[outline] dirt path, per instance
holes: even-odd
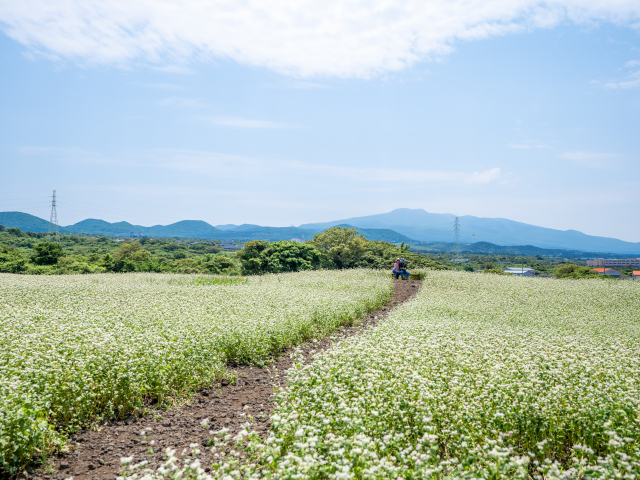
[[[176,448],[179,454],[193,442],[201,445],[210,439],[209,429],[218,430],[225,427],[235,434],[247,419],[241,415],[245,412],[254,417],[256,430],[266,436],[273,407],[272,400],[274,371],[284,372],[291,367],[292,361],[286,351],[268,368],[246,367],[233,368],[239,374],[236,385],[223,385],[199,392],[188,405],[176,407],[168,411],[156,411],[142,418],[133,418],[103,428],[99,431],[85,431],[73,436],[69,444],[70,453],[50,458],[53,471],[47,472],[40,470],[32,472],[28,477],[35,480],[63,480],[72,476],[77,480],[115,479],[120,474],[120,457],[133,457],[134,464],[146,460],[153,466],[160,466],[166,447]],[[418,290],[421,282],[416,280],[401,281],[395,280],[394,285],[394,296],[390,304],[368,315],[360,326],[342,328],[338,334],[342,337],[353,335],[378,321],[396,306],[411,298]],[[328,348],[333,341],[326,339],[302,348],[308,356],[316,350]],[[211,453],[203,447],[200,458],[203,465],[211,464]],[[209,419],[209,424],[206,429],[201,426],[203,419]],[[141,436],[143,430],[147,433]]]

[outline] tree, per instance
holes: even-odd
[[[339,268],[347,268],[355,266],[360,259],[366,252],[371,242],[365,238],[355,229],[344,227],[332,227],[319,234],[315,234],[313,239],[306,243],[314,246],[325,254]]]
[[[572,264],[563,264],[558,266],[555,270],[555,274],[557,278],[571,278],[576,279],[580,278],[584,278],[607,277],[604,275],[600,275],[589,267]]]
[[[271,243],[264,241],[251,241],[246,243],[243,249],[235,255],[242,261],[242,273],[248,275],[270,273],[291,272],[316,269],[320,266],[321,258],[321,252],[312,245],[289,241],[280,241]]]
[[[99,265],[103,267],[108,271],[113,271],[114,269],[114,264],[115,260],[114,260],[113,256],[108,253],[106,253],[102,258],[100,261]]]
[[[151,255],[149,251],[142,249],[139,242],[133,242],[129,243],[125,243],[119,246],[114,255],[116,262],[126,260],[131,260],[135,262],[141,262],[148,261]]]
[[[292,241],[280,241],[272,243],[263,253],[262,256],[267,259],[267,271],[271,273],[292,272],[315,269],[319,266],[321,257],[320,251],[313,246]]]
[[[244,248],[236,253],[236,257],[241,260],[243,274],[260,274],[264,273],[264,269],[261,258],[262,252],[268,248],[270,242],[258,240],[245,242]]]
[[[148,250],[143,250],[139,242],[122,243],[114,253],[113,270],[119,272],[132,272],[138,270],[141,265],[147,262],[151,259],[151,254]]]
[[[513,274],[505,272],[504,271],[499,269],[491,268],[492,269],[487,269],[483,270],[483,274],[484,273],[499,275],[502,275],[509,276]]]
[[[4,232],[5,230],[5,229],[4,225],[0,225],[0,232]]]
[[[40,242],[34,246],[32,255],[31,256],[31,261],[37,265],[53,265],[57,263],[59,258],[63,256],[64,253],[60,244],[53,242]]]
[[[12,248],[3,246],[0,245],[0,272],[13,273],[18,273],[23,271],[26,267],[26,262],[23,256],[19,252]]]
[[[224,255],[206,255],[204,259],[202,266],[212,273],[219,274],[231,273],[229,272],[236,270],[236,264],[228,257]]]

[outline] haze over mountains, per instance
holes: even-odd
[[[531,225],[511,220],[498,218],[486,218],[471,216],[459,216],[460,228],[460,239],[461,243],[486,242],[507,246],[518,245],[530,245],[542,248],[578,250],[593,252],[605,252],[631,254],[640,253],[640,242],[634,243],[606,237],[592,236],[573,230],[564,231]],[[322,230],[338,224],[347,224],[363,228],[384,228],[391,229],[416,240],[425,241],[442,241],[451,242],[453,238],[453,223],[456,216],[452,214],[429,213],[422,209],[410,209],[402,208],[383,214],[343,219],[330,222],[303,224],[300,228],[316,230]]]
[[[389,241],[393,243],[419,241],[449,242],[453,241],[453,223],[456,215],[430,213],[420,209],[403,209],[381,214],[343,219],[329,222],[304,224],[297,227],[270,227],[248,224],[238,225],[230,224],[213,226],[201,220],[184,220],[167,226],[159,225],[146,227],[123,222],[111,223],[96,219],[87,219],[72,225],[60,227],[60,233],[77,233],[105,235],[145,235],[157,237],[212,238],[246,241],[254,239],[269,240],[288,240],[292,238],[312,238],[313,234],[336,225],[357,227],[368,239]],[[564,231],[536,226],[501,218],[485,218],[470,216],[460,216],[460,242],[465,243],[486,242],[504,246],[525,245],[550,249],[560,249],[627,254],[640,254],[640,243],[628,242],[612,238],[592,236],[573,230]],[[0,212],[0,223],[6,227],[17,227],[24,231],[47,232],[50,222],[29,214],[18,212]]]
[[[185,220],[164,226],[160,225],[148,227],[122,222],[109,223],[103,220],[93,219],[87,219],[72,225],[59,227],[60,233],[75,234],[102,235],[111,236],[115,235],[124,236],[143,235],[154,237],[200,238],[231,239],[240,241],[255,240],[267,240],[272,241],[296,239],[308,240],[321,230],[311,230],[294,227],[266,227],[248,224],[238,225],[222,225],[217,228],[202,220]],[[35,216],[20,212],[0,212],[0,225],[7,227],[16,227],[23,231],[42,232],[47,232],[50,226],[50,222]],[[389,229],[369,229],[363,228],[359,231],[368,239],[395,243],[412,241],[412,239]]]

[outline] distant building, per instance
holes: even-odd
[[[635,280],[640,280],[640,271],[633,271],[632,274],[632,279]]]
[[[292,238],[291,241],[300,243],[304,243],[306,241],[302,238]]]
[[[452,259],[453,262],[462,263],[468,263],[469,261],[469,259]]]
[[[621,272],[617,270],[609,268],[595,268],[593,270],[600,274],[611,276],[616,278],[620,278]]]
[[[535,276],[535,269],[529,268],[504,268],[503,272],[512,274],[518,276],[531,277]]]
[[[188,243],[188,245],[197,245],[201,243],[199,242],[191,242],[193,243]]]
[[[221,240],[221,248],[229,250],[238,250],[242,249],[242,246],[238,245],[237,246],[233,240]]]
[[[147,235],[141,233],[137,233],[130,232],[126,233],[118,233],[114,234],[114,237],[141,237],[139,238],[147,237]]]
[[[498,264],[508,264],[512,263],[508,261],[505,261],[501,262],[495,262]]]
[[[640,258],[618,259],[611,259],[597,258],[599,259],[587,260],[587,266],[594,267],[611,267],[640,266]]]

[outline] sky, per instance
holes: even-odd
[[[221,224],[297,225],[387,212],[395,208],[422,208],[429,212],[506,218],[536,225],[639,242],[640,232],[640,3],[635,1],[417,0],[232,1],[113,0],[109,2],[24,0],[0,3],[0,211],[21,211],[49,219],[51,191],[57,190],[59,223],[65,226],[89,217],[149,226],[189,219]]]

